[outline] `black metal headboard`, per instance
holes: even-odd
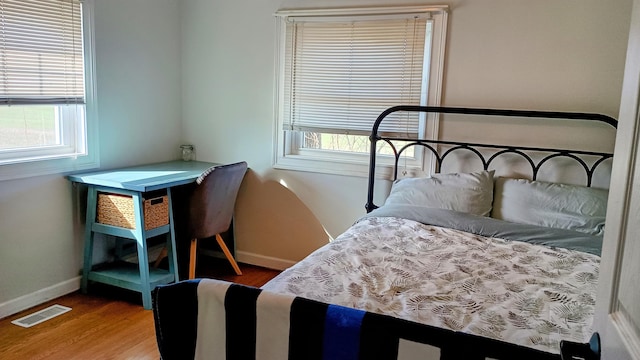
[[[542,165],[553,158],[562,157],[573,159],[584,169],[587,177],[587,186],[591,186],[593,175],[599,164],[612,157],[612,153],[537,147],[517,146],[459,142],[451,141],[393,137],[383,137],[378,132],[380,125],[384,118],[397,111],[431,113],[477,115],[509,117],[578,120],[603,122],[617,129],[617,120],[606,115],[589,113],[538,111],[448,107],[414,106],[394,106],[381,113],[374,123],[370,137],[371,143],[367,202],[365,207],[368,213],[378,207],[373,202],[377,152],[377,141],[384,141],[391,147],[395,160],[393,170],[393,180],[397,179],[399,161],[404,151],[412,146],[421,146],[430,150],[436,160],[436,171],[439,172],[445,158],[455,150],[465,149],[476,155],[482,163],[484,170],[488,170],[492,162],[501,155],[508,153],[516,154],[525,159],[532,169],[532,179],[535,180]],[[548,154],[538,161],[534,161],[528,152],[541,152]],[[581,156],[591,156],[597,159],[590,167]],[[399,149],[391,141],[409,141]],[[493,149],[494,152],[489,155],[484,155],[479,149]],[[438,149],[439,145],[445,145],[446,149],[441,155]]]

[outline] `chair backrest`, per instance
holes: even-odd
[[[233,215],[237,195],[247,168],[247,162],[239,162],[239,163],[217,166],[210,169],[198,180],[198,184],[195,188],[190,198],[189,211],[189,222],[190,234],[192,238],[207,238],[219,233],[225,232],[229,229]]]

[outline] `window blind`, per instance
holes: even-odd
[[[81,5],[80,0],[0,0],[0,105],[15,104],[54,104],[85,103],[83,62],[82,25]]]
[[[427,14],[385,19],[310,21],[289,18],[287,24],[285,51],[285,69],[283,109],[284,130],[356,134],[369,134],[373,123],[379,114],[387,108],[396,105],[420,105],[423,95],[423,67],[427,26]],[[412,115],[397,113],[387,118],[380,130],[386,132],[416,134],[419,128],[419,119],[417,114]]]

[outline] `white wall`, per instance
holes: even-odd
[[[172,0],[97,0],[95,4],[95,30],[100,153],[102,168],[177,159],[181,136],[180,77],[180,48],[179,3]],[[61,175],[0,182],[0,318],[4,312],[40,297],[77,286],[77,279],[82,262],[81,216],[74,213],[74,195],[71,184]],[[44,293],[29,297],[44,288]]]
[[[100,145],[101,167],[107,168],[132,164],[138,164],[177,158],[181,135],[180,41],[179,2],[175,0],[96,0],[96,41],[98,85],[98,103],[100,114]]]
[[[274,124],[273,115],[275,20],[273,15],[278,9],[338,6],[393,5],[394,1],[366,1],[240,0],[232,1],[190,0],[182,3],[183,127],[185,141],[196,145],[199,159],[221,162],[247,160],[252,170],[245,180],[239,197],[236,229],[239,257],[271,264],[273,259],[259,259],[256,255],[291,261],[298,260],[343,231],[363,214],[366,197],[366,178],[272,170]],[[443,99],[443,105],[458,106],[596,112],[617,116],[632,1],[571,0],[567,1],[488,0],[476,1],[426,1],[422,3],[449,4],[450,12]],[[442,136],[465,136],[487,132],[485,128],[463,132],[470,124],[440,127]],[[490,130],[503,137],[510,134],[500,126],[495,126]],[[602,146],[611,150],[613,142],[609,141]],[[288,261],[274,262],[285,266]],[[382,184],[380,192],[389,184]]]

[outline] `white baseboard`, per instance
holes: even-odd
[[[271,269],[280,270],[284,270],[296,264],[298,262],[295,261],[271,257],[253,253],[241,251],[236,251],[236,261],[244,263],[259,266]]]
[[[73,278],[34,292],[5,302],[0,304],[0,319],[4,318],[45,302],[52,299],[65,295],[80,289],[81,276],[78,276]]]

